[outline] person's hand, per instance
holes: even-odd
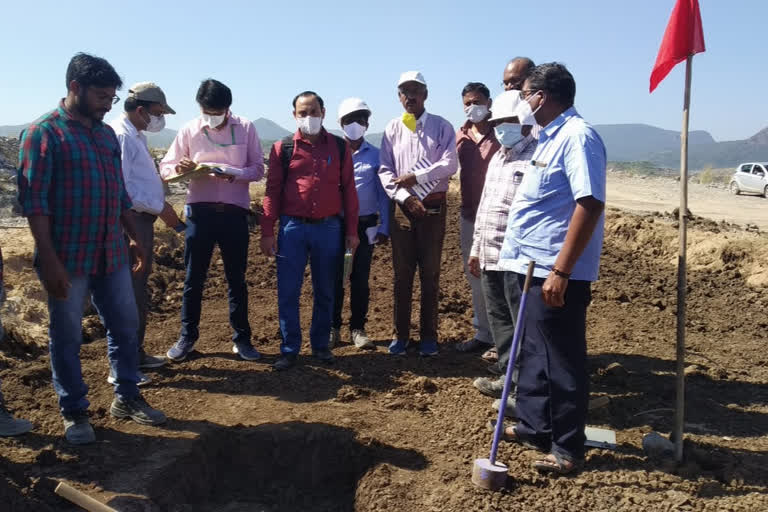
[[[260,242],[260,247],[263,254],[268,257],[275,256],[276,252],[275,236],[268,237],[263,235]]]
[[[167,201],[164,205],[163,209],[159,215],[159,217],[169,228],[174,229],[181,223],[181,221],[177,213],[171,205]]]
[[[359,240],[358,236],[354,235],[350,235],[352,236],[346,236],[346,248],[347,250],[351,250],[353,252],[355,251],[359,244]]]
[[[234,176],[228,174],[216,172],[209,173],[209,175],[215,178],[229,182],[233,182],[235,178]]]
[[[381,245],[385,245],[388,243],[389,237],[386,235],[382,233],[377,233],[376,237],[375,238],[375,243]]]
[[[57,255],[53,254],[46,257],[41,257],[39,269],[42,283],[48,294],[55,299],[64,300],[68,298],[68,291],[71,285],[67,271]]]
[[[564,296],[568,285],[568,279],[557,275],[551,271],[542,286],[542,297],[545,303],[546,304],[551,307],[563,307],[565,304]]]
[[[418,184],[418,182],[415,173],[408,173],[393,180],[394,185],[402,186],[408,188],[412,187]]]
[[[418,198],[414,196],[410,196],[404,203],[405,208],[407,209],[410,214],[417,218],[421,218],[425,216],[427,212],[422,202]]]
[[[195,162],[188,158],[184,158],[177,164],[175,168],[177,175],[185,174],[193,170],[198,166]]]
[[[480,271],[479,258],[476,256],[470,256],[468,259],[467,264],[470,272],[474,277],[479,278],[480,276]]]
[[[134,275],[140,275],[143,271],[145,267],[144,254],[143,249],[140,244],[132,240],[129,245],[129,249],[132,258],[135,262],[131,270]]]

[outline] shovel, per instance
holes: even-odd
[[[507,366],[503,390],[489,458],[475,459],[472,474],[472,481],[476,486],[493,491],[503,488],[506,483],[508,467],[496,461],[497,450],[504,426],[504,413],[511,386],[511,379],[515,365],[515,356],[518,352],[518,348],[522,334],[527,298],[536,262],[530,260],[528,267],[513,337],[513,341]]]

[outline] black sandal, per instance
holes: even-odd
[[[575,461],[569,460],[565,458],[557,452],[552,452],[548,455],[551,456],[556,460],[553,461],[548,458],[541,459],[533,462],[532,467],[538,471],[544,473],[552,473],[560,475],[568,475],[576,472],[579,468],[579,464]]]
[[[502,433],[501,440],[519,444],[529,449],[545,452],[548,451],[517,435],[515,425],[509,425],[504,424]],[[496,419],[490,419],[487,425],[490,430],[495,430],[497,421]],[[512,429],[511,433],[507,432],[510,428]]]

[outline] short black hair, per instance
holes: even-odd
[[[136,99],[135,97],[128,97],[124,102],[124,108],[125,112],[131,112],[135,111],[139,107],[143,107],[147,110],[154,102]]]
[[[201,107],[217,110],[230,108],[232,101],[232,93],[229,87],[222,83],[214,79],[209,78],[202,81],[197,91],[196,100]]]
[[[563,64],[555,62],[537,65],[528,77],[529,88],[534,91],[542,90],[548,92],[551,97],[559,104],[567,108],[573,107],[576,90],[575,79]]]
[[[324,107],[324,101],[316,92],[307,90],[300,93],[295,96],[292,103],[295,112],[297,100],[302,97],[313,97],[317,98],[319,104],[322,110]]]
[[[463,89],[461,94],[462,98],[467,94],[471,92],[476,92],[484,95],[486,99],[490,99],[490,92],[488,88],[485,84],[478,82],[469,82]]]
[[[85,89],[89,87],[113,87],[117,89],[121,88],[123,83],[121,78],[110,63],[105,59],[84,53],[77,53],[69,62],[66,73],[66,84],[67,90],[72,81],[76,82]]]

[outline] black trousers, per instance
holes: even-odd
[[[359,217],[358,224],[358,235],[360,242],[355,252],[350,277],[350,305],[351,315],[349,323],[350,330],[363,330],[367,319],[370,295],[369,280],[374,245],[369,243],[365,230],[378,224],[378,214],[372,214]],[[344,299],[344,285],[343,281],[344,251],[342,251],[336,277],[333,320],[333,327],[339,329],[343,323],[342,314]]]
[[[591,282],[570,280],[565,295],[565,307],[553,308],[543,302],[541,290],[544,279],[535,278],[528,295],[524,328],[525,332],[520,357],[516,410],[518,421],[516,430],[519,435],[547,451],[551,451],[570,461],[582,459],[584,455],[585,428],[588,405],[588,377],[586,365],[586,312],[591,299]],[[516,274],[521,290],[525,279],[524,275]]]

